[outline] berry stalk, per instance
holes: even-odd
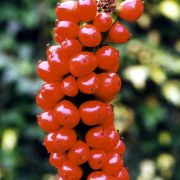
[[[114,117],[113,106],[110,102],[114,99],[121,88],[121,79],[117,74],[120,64],[120,54],[118,50],[108,44],[108,42],[121,44],[125,43],[130,39],[131,35],[128,29],[116,18],[118,17],[131,22],[137,20],[141,15],[143,11],[143,4],[141,0],[126,0],[120,3],[114,0],[83,0],[73,1],[69,0],[61,3],[58,3],[56,9],[57,22],[54,29],[54,40],[58,43],[48,47],[46,52],[47,56],[47,60],[39,62],[37,66],[37,72],[40,78],[45,82],[36,97],[36,104],[44,110],[38,117],[38,124],[47,134],[43,143],[50,155],[49,161],[52,166],[58,169],[59,180],[93,180],[97,179],[108,180],[129,180],[129,175],[127,170],[124,166],[123,157],[125,150],[125,146],[114,126]]]

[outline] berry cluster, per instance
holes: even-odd
[[[45,82],[37,95],[36,100],[37,105],[44,110],[38,117],[38,124],[44,131],[48,133],[44,141],[44,145],[50,154],[49,162],[54,167],[58,169],[59,176],[59,180],[78,180],[82,179],[93,180],[97,179],[106,180],[129,180],[129,176],[127,171],[123,164],[122,156],[125,151],[125,146],[113,124],[114,118],[113,107],[110,103],[121,89],[121,78],[116,74],[119,68],[120,53],[116,49],[108,45],[107,42],[117,43],[121,44],[127,42],[131,36],[127,28],[114,17],[118,17],[130,22],[135,21],[141,16],[143,9],[143,4],[141,0],[129,0],[119,3],[114,0],[83,0],[73,1],[69,0],[58,4],[56,8],[57,22],[54,31],[54,39],[59,44],[47,47],[47,60],[39,62],[37,68],[37,72],[40,78]]]

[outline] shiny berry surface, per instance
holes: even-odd
[[[56,153],[51,153],[50,156],[49,161],[51,165],[52,166],[57,168],[61,166],[62,163],[68,159],[67,154],[64,152],[60,152]]]
[[[68,129],[64,127],[62,128],[60,128],[55,134],[54,138],[54,142],[55,146],[58,151],[66,151],[68,150],[73,146],[77,139],[77,136],[75,130],[71,129]]]
[[[144,9],[144,5],[142,0],[127,0],[123,1],[120,5],[119,13],[119,17],[129,22],[133,22],[138,20],[138,19],[142,14]]]
[[[87,180],[112,180],[110,176],[108,176],[105,172],[101,171],[94,171],[96,172],[92,172],[88,177]]]
[[[118,154],[121,155],[123,155],[125,152],[126,151],[126,147],[123,141],[121,140],[119,140],[115,147],[113,151]]]
[[[112,25],[112,16],[111,18],[110,14],[102,12],[100,13],[98,13],[94,19],[93,23],[100,32],[104,32],[108,31],[108,30]]]
[[[69,64],[69,69],[72,75],[76,77],[82,77],[94,71],[97,66],[97,62],[95,57],[93,53],[89,52],[81,52],[77,54],[70,59]]]
[[[44,140],[43,144],[46,148],[48,152],[53,153],[53,152],[57,152],[57,150],[54,139],[55,137],[55,133],[50,133],[47,135],[46,136]]]
[[[58,169],[59,174],[61,175],[63,180],[80,180],[80,178],[81,178],[83,174],[82,169],[73,163],[74,162],[68,161],[66,161],[62,163]]]
[[[126,168],[123,167],[119,173],[118,171],[118,175],[116,177],[117,180],[130,180],[129,174]]]
[[[99,79],[97,74],[93,72],[83,77],[78,78],[77,83],[78,83],[78,87],[81,92],[87,94],[94,94],[97,90],[99,86]]]
[[[81,21],[88,22],[93,20],[96,15],[97,11],[97,7],[96,2],[95,0],[78,0],[78,8],[79,16],[81,20]]]
[[[69,0],[71,1],[67,1],[60,3],[58,3],[56,9],[56,15],[59,21],[65,20],[67,21],[71,21],[77,23],[79,20],[79,18],[77,6],[77,2],[73,1]]]
[[[94,47],[99,45],[102,39],[101,34],[97,28],[93,25],[85,25],[80,29],[79,34],[79,39],[84,46],[90,47]]]
[[[69,128],[73,128],[79,123],[80,119],[80,115],[79,111],[74,104],[73,105],[70,101],[64,100],[60,102],[59,102],[55,108],[54,112],[54,116],[60,124],[62,124],[64,127]]]
[[[109,32],[109,36],[112,41],[112,42],[120,44],[127,42],[131,37],[131,35],[126,27],[122,24],[118,22],[117,22],[110,28]]]
[[[78,36],[79,30],[79,26],[76,24],[72,22],[68,21],[59,21],[56,25],[55,30],[54,28],[54,33],[58,34],[56,35],[62,38],[65,38],[74,39]]]
[[[80,140],[78,141],[77,141],[69,151],[68,154],[68,158],[74,163],[78,165],[81,165],[88,161],[90,152],[88,145],[84,142]]]

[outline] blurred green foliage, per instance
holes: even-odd
[[[179,37],[180,31],[180,4],[179,0],[150,0],[145,3],[145,13],[136,23],[127,25],[135,38],[125,45],[121,45],[115,46],[120,50],[121,58],[121,68],[119,73],[123,81],[123,87],[117,98],[114,102],[116,115],[116,126],[122,135],[127,145],[127,151],[125,157],[125,161],[131,175],[131,180],[162,180],[167,179],[176,180],[180,179],[180,161],[179,157],[180,151],[180,113],[179,109],[180,105],[180,41]],[[5,0],[0,2],[0,79],[1,83],[0,90],[0,179],[5,180],[49,180],[54,179],[55,170],[50,167],[48,163],[48,155],[42,144],[44,134],[37,125],[36,120],[36,115],[41,111],[36,107],[34,97],[42,83],[38,78],[36,74],[36,65],[38,60],[45,58],[46,43],[54,44],[51,35],[55,17],[54,10],[57,1],[13,0]]]

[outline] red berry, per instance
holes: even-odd
[[[102,170],[108,174],[111,175],[116,176],[121,169],[122,169],[123,165],[123,161],[120,155],[119,155],[115,153],[107,153],[106,157],[105,157]]]
[[[126,149],[126,147],[123,141],[121,140],[119,140],[117,144],[116,145],[116,146],[113,151],[118,154],[121,155],[123,155]]]
[[[79,16],[81,20],[81,21],[88,22],[93,20],[96,15],[97,11],[97,7],[96,2],[95,0],[78,0],[78,8]]]
[[[57,104],[57,106],[55,108],[54,112],[54,116],[59,122],[61,124],[67,128],[72,128],[74,127],[79,123],[80,119],[80,115],[79,111],[74,104],[73,105],[70,101],[64,100]]]
[[[108,31],[108,30],[112,25],[112,19],[110,15],[110,14],[102,12],[100,13],[98,13],[95,18],[93,22],[94,26],[96,26],[96,27],[100,32],[104,32]]]
[[[88,25],[88,24],[84,26],[80,29],[79,34],[79,39],[83,45],[87,46],[88,47],[93,47],[97,46],[101,43],[101,39],[102,39],[101,35],[98,29],[93,25]]]
[[[101,171],[94,171],[96,172],[92,172],[88,177],[87,180],[112,180],[112,177],[108,176],[105,172]]]
[[[70,57],[77,53],[81,52],[82,51],[82,47],[81,43],[77,40],[73,39],[69,40],[71,39],[67,39],[65,40],[62,42],[61,42],[60,46],[61,44],[61,49],[59,53],[64,54],[62,55]]]
[[[89,146],[92,148],[97,149],[102,149],[103,146],[105,141],[104,134],[104,127],[100,126],[96,126],[98,127],[95,127],[91,129],[87,132],[86,137],[85,135],[86,142],[88,145]]]
[[[55,133],[49,133],[45,138],[43,144],[46,148],[48,152],[53,153],[53,152],[57,152],[57,150],[54,139],[55,135]]]
[[[78,87],[77,82],[75,78],[76,77],[69,75],[71,76],[67,76],[61,83],[61,88],[63,93],[68,96],[73,97],[77,95],[78,93]]]
[[[123,1],[120,5],[120,8],[119,17],[129,22],[132,22],[137,21],[138,18],[142,15],[144,8],[143,1],[141,0],[127,0]]]
[[[114,65],[117,65],[119,61],[119,57],[120,58],[118,50],[117,50],[114,48],[110,46],[105,46],[99,49],[98,50],[95,55],[98,63],[98,67],[101,69],[106,70],[108,71],[112,69]]]
[[[116,177],[116,180],[130,180],[129,174],[126,168],[123,167]]]
[[[64,127],[60,129],[56,132],[54,139],[55,146],[58,151],[65,151],[69,150],[73,146],[77,139],[77,136],[75,130],[71,129],[68,129]]]
[[[57,121],[53,116],[53,115],[52,111],[46,111],[48,112],[44,112],[39,115],[38,116],[38,123],[39,125],[44,131],[49,132],[54,132],[58,130],[60,126],[60,125]]]
[[[90,153],[89,159],[88,161],[89,165],[93,170],[97,170],[102,168],[103,164],[103,161],[106,155],[106,152],[104,150],[98,149],[92,149]]]
[[[99,81],[100,81],[98,90],[96,90],[98,91],[94,94],[101,99],[101,100],[106,101],[108,102],[112,100],[116,94],[120,91],[121,87],[121,81],[120,77],[116,74],[115,73],[111,73],[107,72],[108,73],[103,73],[99,75]]]
[[[103,123],[106,117],[107,113],[106,108],[106,104],[101,102],[102,101],[90,100],[92,101],[88,101],[82,104],[81,103],[80,109],[79,109],[82,122],[87,125],[95,125]]]
[[[54,52],[59,51],[57,50],[61,48],[61,46],[59,45],[54,45],[52,46],[48,46],[47,51],[46,49],[46,53],[47,57],[53,53]]]
[[[89,155],[90,151],[88,146],[87,145],[87,144],[82,141],[78,140],[80,141],[77,141],[69,151],[68,154],[68,158],[74,163],[78,165],[81,165],[88,161],[89,157]]]
[[[79,21],[78,12],[77,6],[77,2],[70,0],[69,1],[61,2],[63,3],[58,3],[56,9],[56,14],[59,21],[65,20],[67,21],[71,21],[77,23]]]
[[[68,155],[64,152],[59,152],[57,153],[51,153],[50,156],[49,161],[51,165],[52,166],[57,168],[60,167],[61,164],[68,159],[67,156]]]
[[[62,50],[63,49],[58,49],[58,50],[51,53],[52,54],[48,56],[48,61],[51,69],[58,74],[61,74],[59,75],[63,76],[69,73],[69,69],[68,65],[69,61],[69,57],[64,55],[62,52],[61,54]]]
[[[37,73],[38,75],[43,81],[48,82],[56,82],[61,81],[62,77],[54,72],[52,70],[49,65],[48,61],[41,61],[37,66]]]
[[[98,77],[96,73],[93,72],[83,77],[78,78],[78,82],[77,80],[79,89],[82,93],[89,94],[94,94],[97,90],[99,86],[99,81]]]
[[[119,44],[127,42],[131,37],[131,35],[126,27],[122,24],[118,22],[117,22],[110,28],[109,32],[109,36],[111,40],[115,43],[119,43]]]
[[[74,39],[78,36],[79,30],[79,26],[76,24],[72,22],[68,21],[59,21],[56,25],[56,27],[54,29],[54,33],[58,36],[62,38],[65,38]]]
[[[69,67],[71,74],[75,76],[76,77],[80,77],[85,76],[95,70],[97,66],[97,62],[95,57],[93,53],[89,52],[81,52],[77,54],[72,57],[69,62]]]
[[[80,180],[83,174],[82,169],[73,163],[74,162],[68,161],[66,161],[62,163],[58,170],[60,176],[61,175],[63,179],[64,180]]]
[[[55,41],[60,44],[61,43],[65,40],[65,39],[59,36],[54,32],[53,37],[54,37],[54,41]]]
[[[113,65],[109,70],[109,72],[117,73],[119,69],[120,65],[119,60],[118,63]]]

